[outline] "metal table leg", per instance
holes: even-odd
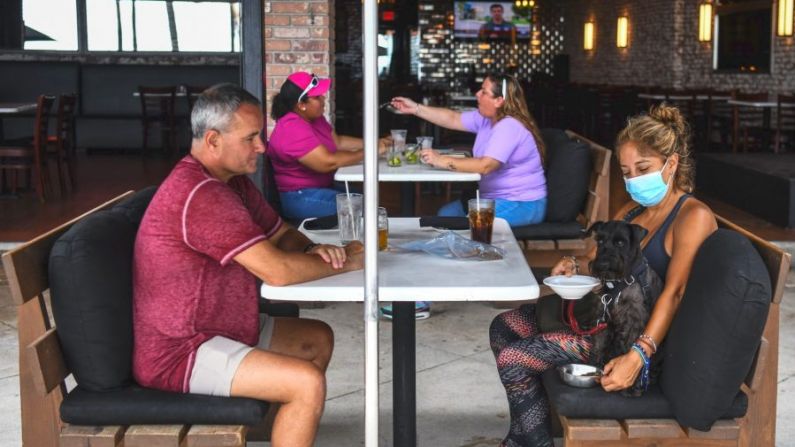
[[[410,217],[414,215],[415,200],[414,191],[414,182],[400,182],[400,215],[403,217]]]
[[[393,405],[393,434],[395,447],[415,447],[417,443],[416,426],[416,391],[415,387],[416,377],[415,354],[415,302],[393,302]]]

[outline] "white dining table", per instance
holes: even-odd
[[[4,128],[3,115],[7,116],[20,114],[36,110],[37,102],[0,102],[0,141],[4,140]]]
[[[694,95],[678,94],[665,94],[645,93],[641,93],[637,96],[642,99],[660,100],[660,101],[668,99],[672,100],[683,101],[694,99],[703,101],[709,99],[716,101],[726,101],[732,98],[730,95],[710,95],[698,94]]]
[[[21,103],[17,102],[11,103],[0,102],[0,114],[15,114],[35,110],[37,105],[35,102],[29,103]]]
[[[481,177],[480,174],[474,173],[457,172],[444,169],[439,169],[423,163],[409,164],[403,159],[401,166],[397,167],[388,166],[386,158],[379,159],[378,176],[378,180],[385,182],[436,181],[479,181]],[[359,164],[340,168],[336,172],[334,178],[337,181],[343,181],[360,182],[364,181],[363,165]]]
[[[498,261],[478,261],[449,259],[420,252],[407,252],[396,247],[400,244],[414,240],[430,239],[439,235],[441,230],[430,227],[419,227],[419,218],[389,218],[389,250],[379,252],[379,300],[384,301],[510,301],[538,297],[539,287],[507,222],[499,217],[495,219],[492,244],[505,250],[505,258]],[[262,296],[272,299],[299,301],[364,301],[363,271],[355,271],[291,286],[279,287],[262,284]],[[302,225],[298,228],[314,242],[336,244],[340,243],[338,230],[305,230]],[[469,239],[469,230],[460,230],[461,234]]]
[[[423,163],[409,164],[403,159],[401,166],[395,167],[388,166],[386,158],[379,158],[378,180],[384,182],[402,182],[401,189],[401,215],[406,216],[414,215],[414,193],[409,182],[476,182],[480,180],[480,174],[475,173],[457,172],[443,169],[439,169]],[[334,177],[335,181],[348,182],[363,182],[364,178],[363,165],[358,164],[351,166],[347,166],[337,170]]]
[[[378,302],[393,301],[393,391],[394,447],[416,446],[416,367],[414,301],[500,301],[531,300],[538,297],[540,289],[508,224],[504,219],[496,218],[493,229],[492,244],[504,250],[505,255],[502,260],[482,261],[451,259],[425,253],[401,250],[398,246],[407,241],[430,239],[440,234],[439,230],[429,227],[419,228],[419,218],[389,218],[389,248],[378,253]],[[294,285],[278,287],[262,284],[261,295],[268,299],[298,301],[364,301],[364,271],[355,271]],[[338,230],[304,230],[303,224],[298,228],[315,242],[339,244]],[[469,238],[469,229],[460,233]]]

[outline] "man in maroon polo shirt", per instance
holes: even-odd
[[[272,429],[272,446],[308,446],[313,443],[325,400],[325,373],[333,348],[333,334],[329,326],[317,320],[263,317],[258,312],[257,278],[271,285],[287,285],[363,268],[363,250],[359,242],[343,247],[313,244],[308,238],[281,220],[246,175],[256,172],[257,158],[266,150],[260,136],[264,125],[260,102],[247,91],[227,83],[209,88],[196,100],[191,116],[193,140],[190,155],[180,160],[158,190],[144,216],[136,240],[134,258],[134,339],[133,374],[142,386],[178,392],[228,396],[241,396],[282,403]]]

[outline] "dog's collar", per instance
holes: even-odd
[[[637,278],[641,277],[648,267],[649,267],[645,257],[642,257],[640,262],[638,262],[629,276],[625,278],[615,279],[608,279],[604,280],[604,287],[608,290],[602,289],[605,295],[613,296],[617,298],[624,289],[634,284]]]

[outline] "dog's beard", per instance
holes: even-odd
[[[592,264],[591,273],[603,282],[624,278],[625,274],[625,263],[623,258],[619,256],[602,255],[597,257]]]

